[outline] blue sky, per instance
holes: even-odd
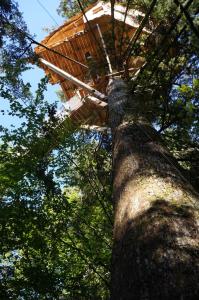
[[[46,28],[52,28],[52,27],[56,28],[64,22],[64,19],[60,17],[57,13],[57,9],[59,5],[60,0],[16,0],[19,6],[20,10],[23,14],[24,19],[28,27],[29,31],[32,35],[35,35],[35,39],[40,42],[47,34],[43,29]],[[34,68],[24,73],[24,80],[31,83],[32,88],[33,92],[36,88],[40,78],[44,77],[44,71],[35,66]],[[59,85],[53,86],[49,84],[48,89],[45,96],[50,102],[54,102],[57,98],[55,91],[59,89]],[[17,126],[19,121],[8,116],[1,116],[0,124],[4,126],[8,127],[12,124]],[[4,100],[0,98],[0,110],[8,108],[7,104]],[[39,2],[45,7],[52,17],[52,19],[48,14],[41,6]]]
[[[43,28],[52,28],[53,26],[57,27],[57,25],[56,24],[60,25],[63,23],[63,19],[57,14],[57,9],[59,5],[60,0],[19,0],[16,2],[18,2],[20,10],[23,14],[24,19],[31,33],[35,33],[38,40],[40,41],[46,36],[46,32],[43,31]],[[39,2],[45,7],[47,11],[51,14],[52,18],[48,14],[39,4]],[[53,18],[55,19],[56,23],[53,20],[52,17]]]

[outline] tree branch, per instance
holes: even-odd
[[[181,10],[184,14],[190,26],[190,27],[194,33],[198,38],[199,40],[199,32],[196,28],[191,17],[188,12],[185,8],[178,0],[174,0],[175,4],[180,7]]]

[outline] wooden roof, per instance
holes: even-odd
[[[82,66],[46,49],[41,46],[36,47],[35,51],[37,55],[77,78],[82,81],[92,86],[97,90],[105,94],[108,81],[108,77],[106,76],[109,72],[103,51],[102,41],[100,39],[99,32],[96,25],[98,24],[106,44],[108,53],[112,62],[114,58],[109,41],[110,40],[111,24],[111,8],[110,3],[100,1],[88,7],[85,11],[86,18],[82,13],[80,13],[70,19],[46,37],[41,43],[47,47],[68,56],[85,65],[88,65],[88,61],[86,55],[90,55],[94,62],[94,70],[95,74],[93,76],[90,65],[88,70]],[[88,96],[88,92],[79,88],[69,81],[65,79],[48,68],[43,64],[41,64],[47,75],[50,75],[50,80],[52,84],[59,83],[67,99],[74,97],[78,91],[82,97]],[[144,16],[140,11],[129,9],[126,19],[125,32],[125,39],[132,36],[134,32],[139,26],[139,16]],[[125,7],[116,3],[114,12],[115,24],[115,45],[117,50],[119,47],[121,35],[121,22],[123,22],[125,13]],[[137,58],[131,61],[129,67],[140,67],[143,63],[143,58]],[[88,106],[88,103],[83,105],[91,110],[92,105]],[[146,28],[142,31],[149,32]],[[105,123],[105,119],[100,122]],[[104,112],[104,117],[107,115]]]

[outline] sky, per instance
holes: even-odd
[[[52,30],[56,28],[61,25],[65,20],[59,16],[57,12],[57,9],[59,5],[60,0],[18,0],[19,8],[23,15],[24,20],[26,23],[31,35],[34,34],[36,41],[40,42],[49,34],[43,29],[47,28]],[[35,66],[34,69],[29,71],[24,74],[27,81],[31,83],[33,89],[37,87],[38,79],[43,77],[45,72],[41,69]],[[53,100],[56,96],[55,91],[59,89],[58,85],[54,86],[49,83],[48,90],[46,96],[50,101],[54,102]]]
[[[44,32],[43,28],[48,28],[57,27],[57,26],[62,24],[64,19],[60,17],[57,13],[57,9],[59,5],[60,0],[18,0],[19,9],[23,14],[24,19],[31,33],[35,33],[36,34],[36,38],[40,41],[46,36],[46,32]],[[51,17],[49,15],[50,13]]]
[[[57,10],[60,0],[16,0],[19,6],[19,9],[23,14],[24,21],[26,22],[28,28],[31,35],[34,35],[35,40],[41,42],[48,33],[43,28],[56,28],[62,24],[65,20],[57,14]],[[26,82],[30,82],[33,92],[37,88],[37,84],[40,78],[44,77],[44,71],[38,67],[34,66],[31,70],[24,72],[23,78]],[[58,100],[55,92],[59,89],[59,85],[53,85],[49,84],[48,89],[44,97],[51,102]],[[7,115],[1,116],[0,124],[4,126],[8,127],[12,124],[16,126],[19,125],[19,120],[15,119]],[[0,110],[8,108],[8,104],[0,98]]]

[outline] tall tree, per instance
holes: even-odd
[[[112,259],[112,285],[111,299],[170,299],[174,298],[181,299],[193,299],[198,297],[198,280],[199,276],[198,263],[198,247],[199,243],[198,228],[198,196],[178,165],[161,141],[159,135],[146,119],[142,116],[135,116],[131,115],[130,119],[124,115],[123,120],[113,125],[112,130],[114,135],[113,146],[113,190],[114,220],[114,241]],[[109,96],[110,103],[114,103],[122,97],[123,102],[126,96],[122,81],[114,81]],[[111,112],[111,119],[118,117],[117,112]],[[139,97],[133,98],[135,105]],[[118,93],[118,84],[120,88],[120,97]]]
[[[127,78],[128,86],[123,79],[111,79],[108,88],[109,122],[112,131],[113,143],[113,195],[114,217],[114,237],[111,272],[111,299],[196,299],[199,294],[199,287],[198,283],[199,275],[199,235],[198,220],[199,214],[198,194],[191,185],[184,172],[170,153],[163,142],[157,129],[168,139],[180,132],[179,138],[187,139],[188,152],[192,144],[194,152],[198,153],[197,138],[197,91],[198,73],[197,69],[198,59],[198,50],[193,41],[198,37],[198,7],[191,1],[134,1],[128,1],[127,6],[137,8],[146,13],[140,27],[156,20],[159,24],[149,37],[145,41],[144,50],[140,45],[141,30],[136,32],[126,51],[121,58],[116,50],[117,61],[128,64],[128,60],[134,56],[139,55],[144,56],[146,63],[136,80],[131,81]],[[111,1],[112,12],[116,1]],[[174,140],[171,149],[176,147]],[[114,36],[114,23],[112,29]]]
[[[3,267],[0,274],[1,292],[1,299],[58,299],[108,299],[107,293],[109,246],[111,213],[109,199],[113,200],[114,212],[114,236],[111,267],[111,299],[197,299],[199,271],[198,195],[189,182],[197,188],[198,150],[198,139],[197,104],[199,91],[198,76],[198,50],[197,46],[198,32],[198,7],[194,1],[181,1],[183,7],[176,1],[137,1],[122,1],[126,7],[136,7],[147,14],[150,10],[150,18],[145,20],[148,25],[155,20],[160,25],[148,38],[138,34],[131,42],[122,39],[122,51],[129,44],[129,51],[120,56],[120,47],[117,55],[112,61],[116,70],[124,62],[124,58],[135,57],[139,55],[145,58],[146,63],[136,78],[131,78],[131,74],[121,79],[116,78],[111,80],[108,87],[109,103],[109,123],[112,131],[113,183],[113,195],[111,199],[109,184],[110,168],[107,153],[110,137],[106,136],[106,142],[99,143],[99,135],[74,133],[66,136],[67,126],[61,133],[53,130],[56,125],[56,118],[51,118],[49,124],[45,120],[45,116],[52,117],[52,109],[43,99],[46,80],[42,80],[35,98],[30,96],[28,87],[21,89],[22,100],[28,100],[25,107],[18,104],[14,76],[4,76],[4,82],[9,79],[9,89],[4,90],[3,97],[11,99],[13,115],[26,116],[27,122],[18,129],[10,132],[3,130],[1,153],[1,187],[2,197],[1,224]],[[70,3],[74,1],[62,1],[62,5]],[[21,81],[17,81],[21,87],[25,87]],[[13,63],[13,70],[18,70]]]
[[[199,294],[198,280],[199,276],[199,239],[198,216],[199,210],[198,195],[184,174],[182,169],[165,146],[158,133],[152,125],[157,124],[158,110],[163,105],[162,100],[167,102],[168,113],[176,106],[174,116],[169,116],[172,120],[168,127],[170,126],[172,135],[176,130],[182,131],[181,122],[187,131],[184,135],[189,135],[189,141],[194,143],[195,139],[191,132],[189,117],[194,118],[197,110],[193,84],[198,77],[198,72],[194,73],[194,69],[197,68],[193,58],[199,52],[186,40],[189,45],[184,45],[185,34],[192,36],[192,29],[182,21],[179,26],[184,28],[183,37],[178,38],[180,29],[176,26],[173,33],[171,29],[177,17],[175,13],[170,15],[164,28],[166,37],[158,36],[156,32],[153,33],[152,54],[146,59],[151,61],[146,65],[146,69],[135,81],[130,93],[122,79],[112,79],[108,88],[109,110],[109,120],[112,131],[113,141],[113,195],[114,217],[114,240],[112,256],[111,283],[111,299],[196,299]],[[195,79],[188,79],[186,70],[189,66]],[[173,56],[172,47],[183,47]],[[183,107],[178,112],[179,104],[184,102],[186,107],[183,115]],[[193,10],[186,9],[187,14],[194,16]],[[173,84],[181,85],[177,90]],[[145,46],[149,46],[150,36]],[[188,93],[193,95],[188,101]],[[166,44],[160,45],[159,39]],[[162,124],[161,132],[166,125]],[[163,52],[165,57],[160,58]],[[151,60],[156,66],[152,66]],[[190,112],[188,105],[192,107]],[[152,105],[152,113],[149,111]],[[182,91],[184,86],[184,96]]]

